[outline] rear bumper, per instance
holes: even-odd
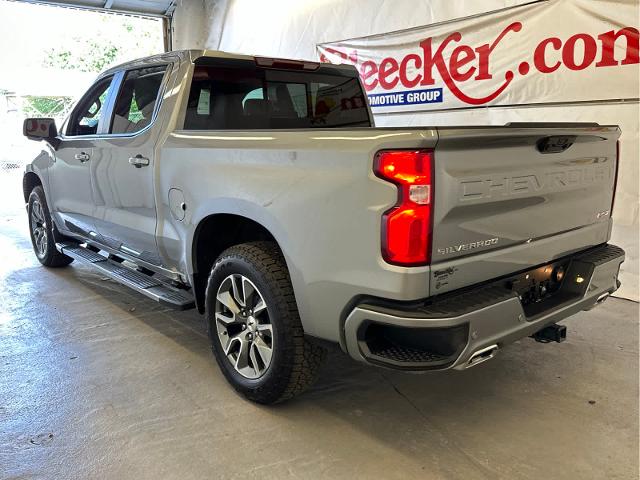
[[[431,301],[401,303],[372,299],[356,306],[348,315],[345,322],[345,340],[348,352],[355,360],[392,368],[413,371],[453,369],[463,369],[492,357],[497,350],[507,344],[531,335],[580,311],[594,307],[619,287],[618,274],[620,266],[624,259],[624,250],[612,245],[604,245],[572,255],[563,260],[567,266],[564,280],[555,294],[534,305],[524,305],[519,294],[512,287],[513,277],[498,280],[460,292],[453,292]]]

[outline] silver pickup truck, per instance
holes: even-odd
[[[567,330],[556,322],[602,302],[619,287],[618,274],[625,252],[609,243],[616,178],[618,127],[593,124],[512,124],[496,127],[448,127],[376,128],[355,67],[236,55],[207,51],[178,51],[135,61],[103,72],[58,129],[52,119],[25,119],[24,135],[44,142],[42,152],[26,169],[23,185],[35,255],[44,266],[61,267],[77,260],[163,304],[180,309],[196,308],[205,315],[213,353],[227,380],[248,399],[266,404],[295,396],[312,382],[330,342],[336,343],[355,360],[379,366],[410,371],[465,369],[490,359],[507,344],[528,335],[542,342],[563,341]]]

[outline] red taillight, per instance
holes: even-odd
[[[398,200],[395,206],[383,214],[382,222],[382,256],[388,263],[405,266],[416,266],[429,264],[430,259],[432,224],[433,185],[432,177],[433,155],[432,150],[395,150],[378,152],[375,157],[374,170],[377,176],[398,186]]]

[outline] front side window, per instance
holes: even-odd
[[[184,128],[190,130],[328,128],[370,126],[370,120],[365,98],[356,72],[351,72],[323,65],[314,70],[279,69],[261,67],[249,60],[230,60],[206,59],[205,63],[195,65],[186,114]]]
[[[74,110],[69,120],[67,130],[67,135],[72,136],[94,135],[97,134],[99,122],[107,100],[111,86],[113,77],[108,77],[98,81],[80,101]]]
[[[138,132],[146,127],[151,123],[155,109],[166,66],[155,66],[135,70],[131,70],[126,73],[115,104],[110,133],[117,134]]]

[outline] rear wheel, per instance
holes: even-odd
[[[212,269],[206,291],[206,314],[212,350],[223,373],[232,386],[250,400],[266,404],[274,403],[288,399],[304,391],[314,380],[326,353],[325,349],[308,341],[304,335],[285,261],[276,245],[271,242],[253,242],[232,247],[223,252]]]
[[[55,228],[52,221],[42,186],[36,186],[32,191],[29,197],[28,209],[29,225],[30,235],[34,251],[40,263],[48,267],[62,267],[71,263],[73,259],[57,251],[55,247]]]

